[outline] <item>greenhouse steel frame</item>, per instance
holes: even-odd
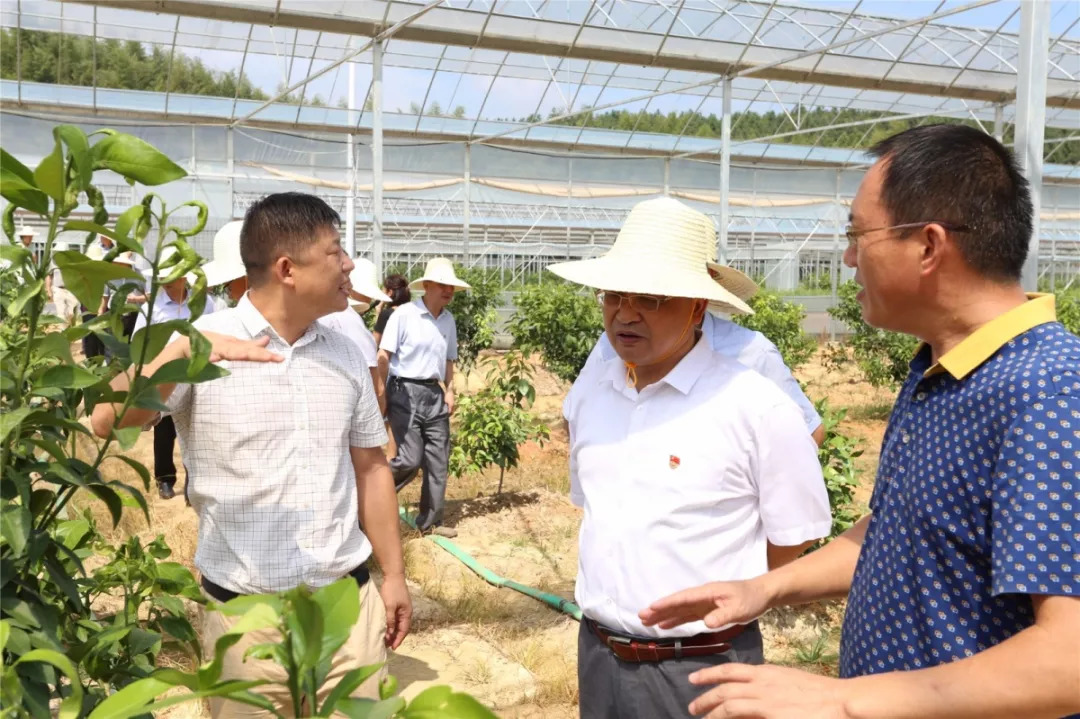
[[[856,129],[866,139],[882,121],[936,117],[967,119],[999,137],[1014,124],[1015,150],[1035,191],[1037,224],[1024,284],[1035,287],[1041,256],[1056,278],[1059,249],[1080,270],[1080,195],[1080,167],[1052,164],[1055,149],[1080,140],[1080,10],[1070,2],[982,0],[960,3],[941,0],[921,17],[891,18],[872,12],[876,3],[857,0],[844,9],[746,0],[347,0],[15,0],[0,10],[3,26],[146,43],[167,48],[171,58],[180,50],[228,55],[239,76],[266,57],[287,65],[283,86],[267,100],[199,97],[173,92],[168,78],[163,92],[114,90],[94,83],[89,87],[46,85],[17,78],[0,82],[4,114],[28,121],[35,117],[192,127],[191,169],[197,174],[196,128],[218,128],[226,137],[225,173],[232,194],[236,132],[263,138],[286,132],[344,148],[343,178],[322,183],[338,192],[350,249],[367,249],[381,268],[392,259],[445,251],[471,263],[492,265],[489,255],[510,252],[529,261],[596,254],[610,242],[626,208],[587,200],[613,183],[576,185],[574,168],[602,158],[662,163],[664,180],[641,183],[650,193],[679,195],[669,177],[684,162],[715,163],[715,194],[681,190],[683,198],[716,206],[721,258],[753,264],[776,249],[792,267],[817,267],[827,254],[835,293],[843,209],[851,189],[841,192],[842,175],[867,163],[860,150],[818,147],[827,130]],[[540,187],[544,202],[498,201],[475,196],[489,176],[477,174],[476,149],[530,152],[567,159],[565,188]],[[799,222],[758,210],[771,206],[759,197],[758,175],[770,168],[836,170],[831,216]],[[460,164],[438,197],[396,197],[385,164],[388,142],[460,146]],[[581,120],[610,109],[650,112],[665,106],[721,115],[721,138],[693,137],[689,119],[679,133],[659,135],[639,129],[642,113],[629,130],[599,130]],[[430,75],[415,113],[388,112],[383,98],[386,71]],[[776,132],[734,141],[733,114],[761,107],[777,114]],[[494,118],[486,108],[508,88],[530,87],[524,122]],[[343,68],[348,76],[346,107],[315,107],[307,102],[317,83],[333,76],[332,96]],[[454,118],[430,113],[441,97],[448,108],[463,96],[462,85],[472,85],[480,106]],[[732,166],[754,182],[743,211],[732,212]],[[834,123],[804,127],[802,111],[809,106],[835,109]],[[273,181],[311,183],[314,179],[292,167],[263,168]],[[841,122],[846,110],[875,110],[881,117]],[[229,203],[232,216],[241,211],[251,191],[237,191]],[[521,177],[490,192],[524,192]],[[814,144],[788,144],[790,137],[817,134]],[[1044,140],[1046,126],[1069,131],[1067,136]],[[356,223],[367,223],[368,238],[355,238]],[[1053,187],[1054,203],[1043,203],[1043,186]],[[994,18],[993,27],[982,27],[971,18]],[[777,260],[766,273],[787,272]],[[125,190],[111,190],[119,205]]]

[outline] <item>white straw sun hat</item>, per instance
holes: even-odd
[[[240,246],[240,232],[244,222],[238,220],[227,223],[215,234],[213,241],[213,259],[202,267],[207,280],[207,286],[212,287],[225,284],[245,276],[246,270],[241,257]]]
[[[162,267],[173,257],[180,252],[175,245],[170,244],[162,248],[161,252],[158,258],[158,265],[159,269],[157,279],[158,283],[164,282],[176,269],[176,264],[166,267]],[[183,276],[189,284],[194,283],[197,278],[194,273],[190,272]],[[152,276],[152,268],[145,271],[144,274],[148,282]]]
[[[709,261],[716,247],[716,234],[712,220],[707,216],[674,199],[664,197],[641,202],[632,209],[610,250],[600,258],[555,264],[548,267],[554,274],[567,280],[600,290],[708,300],[710,310],[731,314],[753,314],[751,308],[738,296],[710,275],[710,269],[724,267]]]
[[[423,276],[411,282],[408,287],[414,291],[423,289],[423,282],[428,281],[452,286],[458,289],[471,289],[471,286],[456,276],[451,262],[446,258],[438,257],[432,259],[428,262]]]
[[[356,293],[381,302],[391,302],[392,300],[379,286],[377,270],[372,262],[364,258],[355,258],[353,261],[355,265],[349,276],[351,285],[351,290]],[[350,297],[349,304],[355,307],[359,307],[361,312],[365,311],[370,307],[370,303],[355,300]]]

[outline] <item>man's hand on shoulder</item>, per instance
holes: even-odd
[[[278,362],[285,360],[282,356],[266,349],[269,342],[269,337],[265,336],[252,340],[244,340],[222,334],[211,332],[201,332],[211,343],[212,347],[210,357],[210,362],[229,361]],[[190,344],[186,338],[182,338],[176,342],[182,344],[183,357],[190,357]]]

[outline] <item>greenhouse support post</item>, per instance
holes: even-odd
[[[729,199],[731,148],[731,106],[732,84],[731,76],[726,76],[723,81],[722,88],[721,164],[720,171],[720,219],[718,251],[718,259],[721,264],[726,263],[728,252],[728,230],[730,214]]]
[[[372,260],[380,278],[385,270],[383,252],[383,96],[382,90],[383,80],[383,44],[381,40],[373,44],[372,110],[372,242],[373,252]]]
[[[1049,51],[1050,0],[1032,0],[1021,4],[1021,17],[1017,81],[1015,151],[1022,170],[1030,185],[1032,204],[1032,231],[1027,259],[1023,269],[1022,284],[1027,291],[1036,291],[1038,283],[1039,244],[1041,237],[1040,217],[1041,205],[1048,55]]]

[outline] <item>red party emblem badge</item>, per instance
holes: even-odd
[[[674,470],[680,466],[681,462],[680,458],[675,455],[669,455],[669,467]]]

